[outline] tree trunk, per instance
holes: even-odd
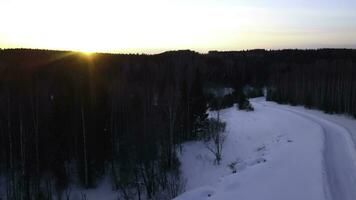
[[[88,167],[87,154],[86,137],[85,118],[83,104],[81,107],[81,112],[82,128],[82,132],[83,146],[83,150],[84,166],[84,177],[85,187],[88,188]]]

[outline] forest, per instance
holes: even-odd
[[[87,55],[78,52],[20,49],[0,50],[0,180],[2,176],[8,199],[69,199],[73,185],[80,185],[84,188],[95,188],[100,180],[106,176],[110,177],[113,190],[117,191],[123,199],[171,199],[184,191],[184,181],[180,176],[178,155],[181,151],[183,142],[203,139],[209,130],[208,110],[220,109],[237,103],[242,105],[246,97],[261,96],[263,87],[267,89],[267,100],[319,109],[329,113],[345,113],[356,117],[356,50],[343,49],[293,50],[257,50],[224,52],[214,51],[204,54],[188,50],[166,52],[154,55],[124,54],[107,54],[99,53]],[[208,93],[208,89],[216,87],[234,88],[234,92],[217,105],[215,96]],[[256,89],[257,93],[247,93],[244,89],[246,85]],[[86,199],[84,193],[81,199]]]

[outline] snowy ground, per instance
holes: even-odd
[[[183,152],[180,156],[182,173],[187,181],[186,192],[174,200],[234,200],[238,199],[249,200],[356,200],[356,154],[355,150],[356,136],[356,120],[346,116],[325,114],[319,111],[306,109],[302,107],[288,106],[265,101],[263,97],[251,100],[256,111],[251,112],[237,111],[235,107],[226,109],[221,111],[221,117],[226,123],[226,139],[223,150],[223,157],[221,165],[214,165],[214,157],[202,142],[190,142],[184,144]],[[73,186],[71,194],[73,199],[80,199],[85,192],[87,199],[118,199],[118,193],[112,190],[108,179],[104,179],[98,188],[91,190],[84,190]],[[237,173],[232,173],[227,165],[237,160]],[[0,178],[0,190],[4,182]],[[0,197],[4,195],[5,191],[0,191]]]
[[[328,115],[318,111],[308,110],[301,107],[295,107],[279,105],[271,102],[265,102],[263,98],[252,99],[255,112],[238,111],[234,108],[229,108],[222,111],[222,119],[227,122],[227,137],[223,151],[223,160],[220,166],[213,165],[213,156],[200,142],[193,142],[185,144],[184,153],[181,157],[183,175],[187,180],[187,192],[176,198],[176,200],[223,199],[254,199],[278,200],[293,199],[316,200],[333,199],[337,200],[356,199],[355,179],[356,167],[355,161],[356,155],[353,141],[356,137],[356,121],[345,116],[333,115]],[[239,164],[237,173],[233,174],[227,165],[238,159]]]

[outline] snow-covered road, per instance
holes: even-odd
[[[223,152],[222,166],[213,166],[211,156],[201,143],[188,143],[185,147],[185,154],[181,157],[183,174],[187,179],[187,192],[176,198],[180,200],[218,199],[233,199],[256,200],[263,199],[270,200],[299,199],[322,200],[356,200],[356,152],[353,140],[355,132],[349,133],[356,125],[356,120],[348,119],[343,116],[328,115],[320,112],[297,107],[281,105],[271,102],[266,102],[262,97],[251,100],[256,111],[248,113],[231,108],[222,111],[222,119],[227,122],[227,140]],[[226,165],[237,159],[240,164],[238,173],[232,175]],[[260,160],[267,160],[261,164]]]
[[[292,107],[286,107],[270,103],[263,103],[263,104],[273,108],[288,111],[314,122],[322,128],[325,137],[324,142],[324,161],[327,179],[326,186],[329,192],[328,198],[335,200],[356,200],[356,155],[354,142],[352,140],[351,133],[344,127],[334,122],[322,118],[318,116],[295,109]],[[260,99],[254,102],[259,103]]]

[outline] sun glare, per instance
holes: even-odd
[[[95,52],[87,51],[81,51],[79,52],[86,56],[90,56]]]
[[[162,50],[191,49],[200,51],[217,50],[233,50],[253,48],[281,48],[290,46],[320,44],[328,43],[333,44],[355,44],[356,25],[350,23],[356,18],[352,11],[347,10],[343,13],[335,13],[329,16],[326,11],[316,13],[300,8],[294,8],[292,3],[283,4],[287,10],[281,9],[279,4],[268,6],[260,1],[252,1],[248,4],[241,0],[232,1],[228,0],[217,1],[209,0],[205,3],[191,3],[187,0],[174,0],[170,1],[158,0],[147,1],[143,0],[75,0],[55,0],[51,1],[45,0],[0,0],[0,47],[15,48],[37,48],[66,50],[84,52],[89,55],[93,52],[131,52],[135,53],[148,52],[158,52]],[[335,14],[342,23],[336,24],[331,19]],[[275,10],[273,6],[279,6]],[[198,0],[195,2],[206,2]],[[309,23],[301,23],[305,21]],[[304,30],[305,34],[301,34]]]

